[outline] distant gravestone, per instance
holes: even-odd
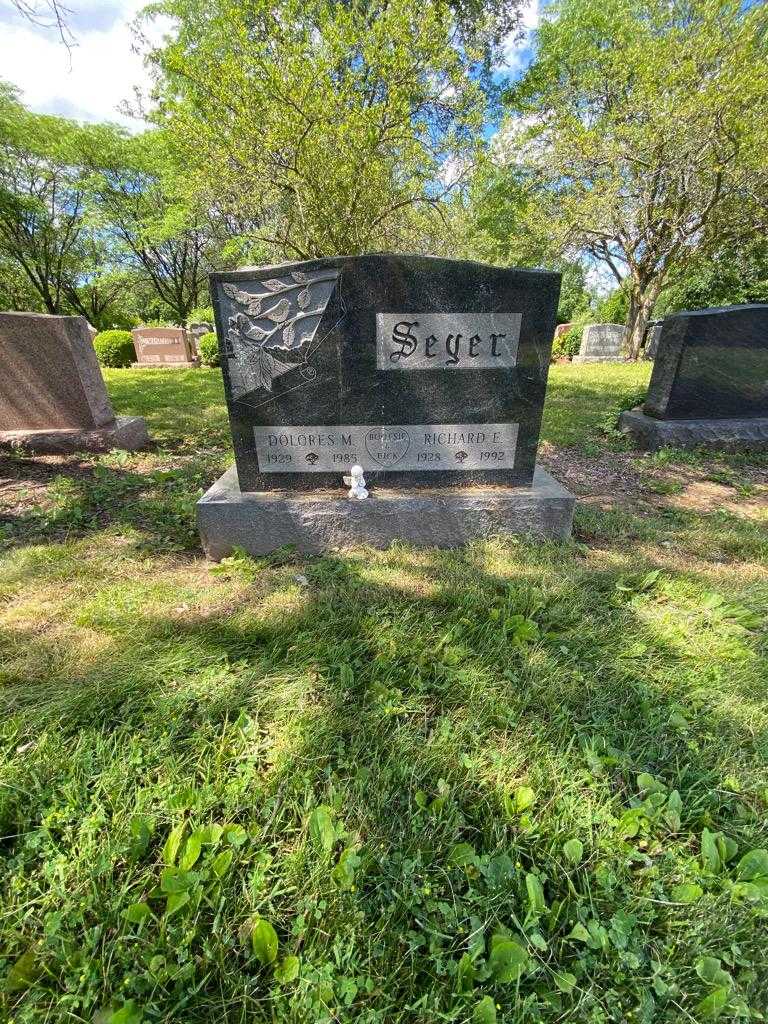
[[[579,352],[572,361],[580,363],[616,361],[622,360],[622,349],[625,330],[624,325],[599,323],[585,326],[582,336]]]
[[[137,449],[149,442],[145,422],[141,417],[115,417],[106,390],[93,346],[88,324],[84,317],[54,316],[34,313],[0,312],[0,443],[40,452],[60,452],[117,448]]]
[[[642,408],[622,413],[621,427],[634,436],[640,446],[652,450],[666,445],[723,449],[768,449],[768,304],[755,304],[679,313],[664,320],[646,401]]]
[[[214,328],[212,324],[204,322],[193,322],[188,325],[188,332],[190,336],[192,348],[195,356],[199,358],[199,341],[205,334],[213,332]]]
[[[645,334],[644,357],[649,360],[654,360],[656,356],[662,329],[662,321],[656,321],[649,324]]]
[[[321,260],[212,275],[212,290],[236,463],[198,503],[198,521],[207,553],[219,558],[239,545],[256,554],[290,542],[310,552],[353,542],[384,546],[398,537],[417,544],[452,546],[501,529],[565,537],[570,531],[574,498],[535,465],[560,276],[549,272],[510,270],[432,258],[377,254]],[[342,478],[361,465],[367,485],[356,479],[352,493],[372,495],[362,501],[349,500]]]
[[[163,367],[190,368],[196,366],[196,359],[189,334],[184,328],[178,327],[162,328],[145,327],[135,329],[131,332],[137,359],[134,367]]]
[[[562,323],[557,325],[555,329],[554,336],[555,341],[557,341],[566,333],[573,327],[573,323],[570,322],[566,323]]]

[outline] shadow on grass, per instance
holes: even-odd
[[[525,933],[525,874],[535,870],[543,880],[547,906],[560,908],[543,930],[560,970],[583,969],[567,935],[585,905],[600,920],[623,908],[640,920],[637,947],[673,971],[688,972],[695,948],[739,941],[742,956],[761,964],[759,933],[737,907],[712,918],[689,943],[679,935],[679,912],[657,895],[680,864],[657,870],[652,837],[618,838],[615,829],[635,790],[638,771],[674,779],[684,805],[683,847],[706,826],[725,827],[743,842],[757,829],[754,815],[733,819],[731,805],[713,792],[736,758],[744,765],[766,748],[766,733],[750,719],[758,688],[752,638],[702,664],[680,639],[675,643],[644,614],[653,599],[616,570],[587,570],[561,548],[512,546],[501,551],[482,546],[451,553],[393,551],[380,556],[331,557],[298,563],[307,585],[296,584],[294,565],[265,571],[270,583],[259,596],[245,586],[222,614],[105,612],[81,623],[102,633],[105,654],[94,667],[79,672],[57,638],[14,634],[13,645],[35,647],[40,674],[32,679],[21,658],[18,678],[6,672],[2,694],[6,717],[17,716],[23,737],[55,736],[58,746],[84,748],[89,778],[67,786],[81,793],[76,813],[87,814],[101,775],[119,763],[128,808],[148,784],[162,803],[185,785],[199,790],[202,819],[242,821],[284,876],[268,910],[288,946],[298,917],[323,898],[336,916],[313,933],[302,954],[310,964],[332,959],[341,933],[358,975],[376,978],[375,992],[356,1007],[374,1006],[381,1020],[416,1021],[453,1013],[458,1004],[449,972],[464,952],[475,917],[489,933],[502,926]],[[184,1020],[207,1021],[212,997],[225,996],[223,1019],[270,1019],[262,988],[244,988],[227,946],[208,956],[199,987],[185,999]],[[327,803],[365,857],[357,894],[338,893],[311,845],[297,845],[309,808]],[[35,767],[32,761],[3,793],[2,834],[17,837],[34,828],[63,780]],[[533,785],[541,809],[527,826],[505,813],[504,795],[523,779]],[[591,850],[582,878],[563,872],[559,847],[576,829]],[[80,945],[87,929],[104,929],[102,959],[110,960],[110,912],[94,907],[67,934]],[[611,995],[616,966],[607,955],[591,964],[587,985],[598,1003]],[[522,1020],[560,1020],[530,989],[530,1016],[508,989],[495,996]],[[480,861],[474,875],[445,861],[457,843],[468,843]],[[171,985],[155,990],[156,1019],[172,1020],[178,994]],[[242,916],[233,888],[220,928],[235,933]],[[288,1010],[289,994],[277,994],[287,1020],[300,1020],[307,1007]],[[32,939],[43,925],[30,910],[23,926]],[[668,926],[675,939],[664,953],[654,947]],[[98,735],[107,741],[108,753],[86,753]],[[720,662],[731,665],[727,683],[710,672]],[[122,751],[138,738],[140,756],[127,761]],[[405,1009],[423,998],[427,1017]],[[12,860],[17,840],[9,839],[5,851]]]
[[[115,822],[144,799],[163,816],[173,793],[192,787],[200,820],[243,822],[274,877],[274,892],[251,897],[276,925],[285,948],[301,950],[306,973],[342,959],[344,976],[373,980],[336,1019],[409,1022],[466,1018],[466,999],[456,993],[453,973],[472,933],[504,928],[547,936],[541,969],[575,970],[593,1005],[608,1010],[622,987],[638,998],[615,953],[585,959],[567,935],[585,912],[606,921],[619,910],[634,915],[633,954],[645,965],[655,958],[678,981],[688,978],[696,952],[739,942],[741,961],[755,964],[754,991],[766,980],[760,933],[738,907],[724,909],[690,929],[663,893],[691,854],[691,840],[704,826],[723,827],[746,844],[758,829],[755,815],[733,816],[733,805],[713,792],[736,759],[746,766],[766,745],[766,732],[750,719],[758,685],[756,641],[747,636],[703,665],[681,637],[675,641],[645,614],[655,595],[625,572],[585,569],[570,549],[489,544],[449,553],[392,550],[384,555],[322,558],[266,569],[213,616],[177,610],[166,615],[107,608],[83,612],[81,625],[101,635],[104,656],[84,671],[57,638],[15,630],[13,647],[35,649],[36,678],[21,656],[17,675],[6,670],[2,696],[6,724],[18,720],[17,737],[36,743],[53,736],[60,752],[50,764],[26,754],[3,797],[2,828],[9,867],[23,838],[67,794],[77,816],[93,814],[93,801],[117,770],[121,792],[109,797]],[[190,948],[200,964],[194,985],[154,984],[152,1016],[158,1020],[210,1021],[218,999],[217,1020],[308,1020],[310,995],[270,988],[230,943],[217,946],[206,930],[184,939],[181,964]],[[654,850],[653,835],[620,838],[616,830],[643,771],[674,780],[685,808],[677,859]],[[341,891],[331,882],[328,863],[305,837],[306,816],[317,805],[327,805],[363,861],[355,891]],[[90,955],[115,970],[120,957],[112,946],[121,913],[104,872],[86,883],[100,894],[96,903],[65,925],[67,944],[79,948],[90,934],[103,935]],[[494,998],[518,1021],[560,1021],[564,1015],[527,982],[494,990]],[[245,877],[236,876],[226,890],[214,935],[235,935],[249,909]],[[41,1009],[60,994],[67,966],[49,951],[49,979],[25,997]],[[504,796],[523,780],[534,788],[538,801],[528,823],[505,812]],[[542,879],[548,916],[526,922],[526,874]],[[564,870],[560,853],[563,840],[579,833],[589,852],[580,872]],[[31,905],[24,915],[24,943],[35,940],[44,923]],[[449,863],[458,843],[470,844],[470,867]],[[114,994],[119,976],[106,971],[101,1000]],[[142,954],[127,948],[131,977],[139,977]],[[76,757],[81,780],[60,774],[69,756]],[[139,864],[134,900],[146,887]],[[722,663],[730,666],[727,681],[712,673]],[[303,939],[304,917],[316,922]],[[179,950],[158,946],[171,959]]]

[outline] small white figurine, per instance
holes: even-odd
[[[343,477],[344,484],[349,486],[348,497],[361,500],[368,497],[369,493],[365,486],[366,482],[363,474],[364,472],[363,467],[359,465],[352,465],[350,475]]]

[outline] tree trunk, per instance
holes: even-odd
[[[649,282],[642,279],[633,278],[630,290],[628,316],[625,334],[625,346],[630,360],[637,360],[640,355],[648,323],[651,318],[655,302],[658,296],[661,284],[661,280],[653,280]]]

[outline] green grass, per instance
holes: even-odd
[[[235,557],[212,569],[196,548],[193,501],[230,458],[218,371],[106,373],[117,409],[146,415],[162,446],[150,455],[108,455],[52,471],[44,502],[8,517],[0,569],[0,930],[1,1019],[16,1022],[419,1022],[666,1022],[747,1019],[768,1011],[765,929],[768,910],[768,852],[767,832],[768,784],[768,538],[764,520],[673,509],[580,509],[574,543],[558,546],[495,538],[459,551],[358,551],[307,560],[282,552],[261,561]],[[648,378],[648,367],[555,366],[542,434],[551,445],[610,447],[605,410],[633,397]],[[33,463],[20,459],[11,468],[25,480]],[[667,453],[652,463],[667,466],[688,457]]]
[[[582,443],[604,424],[615,423],[618,412],[642,401],[650,376],[652,363],[647,362],[624,364],[555,364],[550,369],[549,380],[541,434],[541,439],[562,446]]]

